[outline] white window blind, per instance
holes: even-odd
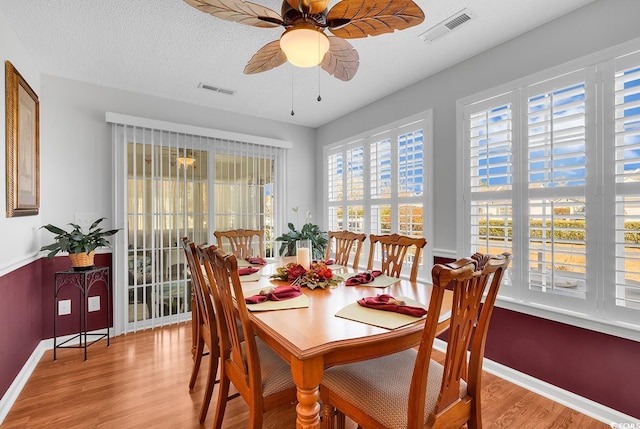
[[[114,144],[117,196],[114,211],[119,224],[125,226],[127,233],[123,243],[118,242],[114,256],[115,282],[123,288],[116,293],[115,305],[120,305],[118,327],[124,331],[132,331],[191,319],[191,281],[181,243],[182,237],[188,237],[197,244],[215,244],[214,231],[240,228],[265,230],[265,254],[272,257],[275,246],[275,218],[281,207],[277,204],[279,192],[283,189],[282,176],[285,149],[280,145],[262,144],[169,130],[117,123],[113,122],[113,140]]]

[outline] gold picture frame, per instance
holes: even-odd
[[[37,95],[22,76],[8,60],[5,64],[6,86],[6,193],[7,198],[6,211],[7,217],[37,215],[39,211],[40,195],[39,134],[39,101]]]

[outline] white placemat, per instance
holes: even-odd
[[[370,308],[361,306],[356,301],[338,311],[335,316],[344,318],[371,325],[389,329],[395,329],[415,322],[422,319],[426,318],[426,315],[421,317],[415,317],[410,315]],[[424,308],[426,310],[428,307],[412,299],[404,297],[397,298],[403,301],[408,305]]]
[[[240,281],[243,282],[251,282],[260,280],[260,276],[259,272],[257,272],[247,275],[243,275],[239,276]]]

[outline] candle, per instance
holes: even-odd
[[[301,247],[297,249],[297,263],[301,265],[306,269],[309,269],[311,264],[311,260],[310,249],[308,248]]]

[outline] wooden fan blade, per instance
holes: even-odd
[[[369,36],[375,36],[386,33],[390,33],[396,30],[402,30],[422,23],[425,15],[418,5],[411,0],[343,0],[330,9],[327,15],[327,24],[331,32],[336,36],[344,38],[361,38]]]
[[[328,7],[330,0],[286,0],[289,5],[296,10],[308,14],[315,14],[319,13],[323,11]]]
[[[358,70],[359,64],[359,56],[357,52],[350,43],[343,39],[338,37],[333,37],[329,37],[330,47],[321,64],[321,68],[331,75],[343,81],[348,81],[352,79]]]
[[[244,74],[254,74],[264,72],[272,69],[281,65],[287,61],[286,54],[280,49],[280,41],[276,40],[267,44],[257,51],[244,68]]]
[[[273,10],[264,6],[249,2],[245,2],[241,0],[183,0],[188,4],[203,12],[222,19],[247,25],[264,28],[270,28],[280,26],[283,24],[281,16]]]

